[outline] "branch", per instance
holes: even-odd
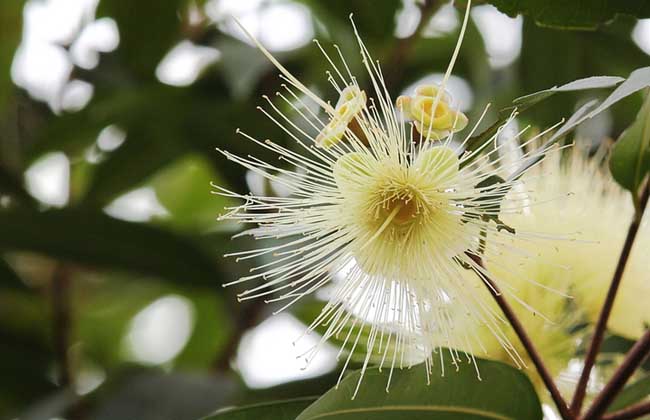
[[[537,370],[544,384],[548,390],[563,420],[570,420],[575,418],[570,412],[566,402],[563,398],[552,377],[534,345],[511,307],[492,279],[487,276],[484,272],[474,269],[474,271],[488,287],[487,288],[502,311],[521,342]],[[485,266],[481,258],[468,252],[465,254],[477,264],[477,265],[485,270]]]
[[[584,399],[589,378],[604,338],[608,320],[612,310],[617,292],[639,228],[644,211],[648,201],[648,195],[650,188],[649,182],[644,189],[639,202],[639,207],[635,213],[635,217],[631,223],[606,297],[598,319],[592,339],[585,358],[584,366],[573,397],[571,405],[571,411],[576,415],[580,413]]]
[[[645,334],[639,339],[628,353],[622,363],[615,372],[610,380],[600,392],[589,409],[581,419],[584,420],[594,420],[600,418],[627,382],[634,372],[650,353],[650,330],[647,330]]]
[[[68,388],[72,383],[72,374],[70,361],[68,351],[70,344],[71,319],[70,314],[70,273],[68,267],[63,263],[58,263],[53,274],[51,285],[52,313],[52,329],[53,345],[57,367],[57,377],[58,385],[63,388]]]
[[[602,417],[602,420],[623,420],[636,419],[650,413],[650,401],[645,401],[614,412],[607,414]]]
[[[265,304],[263,300],[259,299],[254,299],[243,308],[242,307],[236,320],[236,324],[232,335],[226,345],[212,365],[213,372],[223,372],[229,370],[231,361],[236,354],[242,337],[246,331],[257,325],[260,321]]]
[[[415,42],[423,30],[429,22],[433,14],[442,6],[443,2],[436,0],[426,0],[420,7],[421,16],[417,27],[411,35],[398,41],[395,45],[386,61],[387,65],[385,67],[387,70],[385,81],[387,86],[394,87],[396,82],[400,80],[404,69],[403,65],[411,51]]]

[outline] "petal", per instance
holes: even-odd
[[[344,155],[339,158],[334,165],[333,170],[334,179],[340,190],[347,191],[354,190],[367,184],[367,178],[371,177],[373,158],[366,153],[357,152],[353,152]]]
[[[431,148],[421,152],[412,167],[412,169],[421,173],[422,175],[427,177],[429,181],[434,182],[438,185],[444,186],[451,182],[455,178],[459,171],[459,158],[454,150],[445,146]]]

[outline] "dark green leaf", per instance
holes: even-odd
[[[143,78],[153,79],[155,69],[167,50],[171,49],[174,40],[179,37],[178,30],[180,26],[179,13],[181,6],[187,2],[183,0],[142,0],[134,1],[112,0],[105,0],[100,3],[98,11],[98,16],[109,16],[116,20],[119,29],[120,43],[117,53],[121,60],[122,65],[129,68],[133,73]]]
[[[635,194],[646,175],[650,170],[650,94],[648,94],[645,101],[636,118],[636,119],[628,129],[624,131],[615,144],[612,151],[609,164],[614,179],[624,188]]]
[[[646,376],[625,387],[618,395],[608,409],[608,412],[610,412],[622,409],[642,400],[650,394],[650,376]]]
[[[317,397],[303,397],[294,399],[262,403],[240,407],[234,407],[221,410],[210,416],[206,417],[201,420],[248,420],[252,419],[259,420],[294,419],[306,408],[315,401]]]
[[[184,348],[174,361],[175,366],[181,369],[207,369],[213,364],[217,354],[221,354],[233,332],[234,326],[227,321],[230,315],[224,298],[216,293],[206,293],[204,289],[193,293],[184,293],[185,297],[190,298],[193,305],[195,321],[192,334]]]
[[[444,377],[435,371],[431,377],[431,383],[427,386],[424,366],[420,365],[404,370],[397,369],[393,371],[390,387],[390,392],[386,392],[389,374],[388,368],[380,372],[377,368],[367,369],[357,396],[352,400],[360,376],[359,372],[351,374],[342,381],[338,388],[329,391],[298,416],[297,420],[306,420],[326,418],[341,420],[363,419],[400,420],[408,418],[445,420],[460,419],[467,420],[490,419],[524,419],[531,420],[542,419],[542,412],[540,402],[532,385],[525,374],[508,365],[479,359],[477,361],[482,380],[478,379],[473,365],[462,365],[458,371],[447,359]]]
[[[0,257],[0,288],[8,288],[22,290],[29,290],[25,284],[14,270],[6,261],[4,258]]]
[[[12,87],[11,74],[9,70],[14,56],[15,50],[20,40],[22,28],[22,22],[21,15],[23,8],[24,1],[20,0],[14,0],[10,1],[3,1],[0,5],[0,45],[0,112],[4,110],[5,105],[12,91]]]
[[[122,146],[112,153],[109,158],[98,166],[95,172],[93,181],[85,199],[89,203],[99,207],[106,205],[118,194],[136,186],[141,183],[150,175],[172,161],[187,150],[182,142],[171,139],[165,131],[163,126],[152,124],[145,127],[135,127],[127,133],[127,138]]]
[[[55,210],[44,212],[28,211],[24,210],[3,211],[0,220],[0,249],[32,251],[63,259],[96,266],[117,268],[140,272],[190,284],[194,283],[214,285],[219,283],[221,276],[214,262],[209,258],[189,239],[148,225],[127,222],[115,219],[100,213],[92,213],[75,209]]]
[[[0,164],[0,195],[3,193],[11,195],[23,202],[30,204],[34,204],[35,202],[34,198],[25,190],[22,184],[19,179],[8,171],[2,166]]]
[[[196,373],[178,373],[166,374],[158,372],[147,372],[134,375],[115,385],[114,392],[95,410],[87,416],[95,420],[133,419],[142,420],[192,420],[206,415],[228,402],[235,392],[236,386],[233,380],[226,377]]]
[[[217,225],[216,216],[224,212],[224,206],[234,205],[234,201],[212,193],[211,182],[220,185],[226,185],[209,161],[198,154],[189,154],[176,161],[155,175],[151,182],[156,191],[156,195],[161,203],[170,212],[169,225],[187,231],[199,231],[214,230]]]
[[[641,1],[629,0],[601,0],[579,1],[551,0],[487,0],[501,11],[513,17],[519,14],[523,14],[532,18],[538,25],[567,29],[592,29],[603,23],[613,19],[618,14],[628,14],[640,18],[650,17],[650,3]]]

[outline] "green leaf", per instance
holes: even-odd
[[[650,394],[650,376],[646,376],[625,387],[618,395],[607,411],[611,412],[622,409],[642,400]]]
[[[14,0],[12,1],[3,1],[0,5],[0,38],[3,42],[0,42],[0,112],[4,111],[4,107],[12,92],[12,85],[10,68],[16,48],[21,38],[22,26],[23,21],[21,17],[24,2],[20,0]]]
[[[561,86],[555,86],[551,88],[523,96],[515,99],[512,103],[521,110],[533,105],[557,93],[562,92],[577,91],[612,87],[625,80],[624,78],[612,76],[596,76],[575,80]]]
[[[173,227],[186,231],[206,231],[223,225],[216,222],[216,216],[224,211],[224,207],[235,204],[235,200],[212,194],[211,182],[221,185],[226,184],[216,172],[213,165],[204,157],[193,152],[181,158],[159,172],[154,176],[151,182],[161,203],[170,213],[169,224]]]
[[[107,160],[98,165],[95,171],[92,184],[86,196],[85,200],[95,206],[100,207],[107,205],[110,201],[120,193],[139,185],[150,175],[174,160],[178,156],[186,152],[186,146],[181,142],[171,138],[164,132],[164,128],[156,125],[150,125],[145,128],[135,127],[128,133],[124,144],[111,154]]]
[[[491,140],[501,126],[507,122],[515,108],[521,113],[527,110],[531,107],[549,98],[557,93],[597,89],[611,87],[624,81],[625,79],[613,76],[598,76],[574,80],[569,83],[547,89],[523,96],[517,98],[512,102],[513,106],[504,108],[499,111],[497,120],[484,131],[470,138],[467,144],[467,150],[472,151],[478,150]],[[463,165],[467,165],[470,161],[465,161]]]
[[[262,403],[240,407],[235,407],[223,409],[210,416],[204,418],[201,420],[247,420],[251,419],[262,420],[291,419],[295,418],[306,408],[315,401],[317,397],[304,397],[294,399]]]
[[[636,119],[628,129],[623,132],[615,144],[612,151],[609,164],[614,179],[624,188],[635,194],[645,176],[650,170],[650,94],[648,94],[642,107],[637,115]]]
[[[521,176],[527,169],[541,160],[552,145],[583,122],[594,117],[623,99],[647,87],[650,87],[650,66],[634,70],[627,79],[623,82],[606,98],[598,104],[598,100],[593,100],[584,104],[561,126],[548,139],[542,146],[538,148],[538,153],[532,155],[524,161],[520,168],[511,175],[507,180],[514,180]],[[643,168],[643,159],[641,159],[641,168]]]
[[[576,1],[554,0],[489,0],[487,1],[497,7],[500,11],[513,17],[519,14],[523,14],[532,18],[538,25],[566,29],[594,29],[599,25],[613,19],[617,14],[626,14],[641,18],[650,17],[650,3],[631,0],[600,0]]]
[[[0,164],[0,192],[9,194],[21,201],[27,204],[35,204],[35,200],[25,189],[20,179],[19,179]]]
[[[179,35],[180,22],[178,13],[185,0],[142,0],[134,1],[112,0],[105,0],[99,3],[98,16],[109,16],[116,20],[119,29],[120,43],[117,54],[120,59],[121,64],[127,67],[140,77],[153,79],[156,66],[171,47],[173,42]]]
[[[173,420],[202,418],[230,401],[236,393],[237,385],[232,378],[218,375],[196,372],[173,372],[145,371],[140,373],[133,374],[118,382],[113,382],[109,395],[89,411],[87,418],[95,420],[135,419],[140,420]]]
[[[127,222],[115,219],[101,213],[93,213],[76,209],[68,209],[39,212],[22,209],[2,212],[0,219],[0,249],[29,251],[41,253],[54,257],[95,266],[131,270],[189,284],[202,284],[215,285],[223,278],[214,261],[205,255],[197,245],[187,238],[149,225]]]
[[[362,418],[366,420],[400,420],[408,418],[445,420],[512,419],[542,420],[542,412],[540,402],[532,385],[525,374],[510,366],[501,363],[477,359],[477,363],[482,379],[478,379],[474,366],[464,365],[457,371],[448,359],[445,363],[445,376],[435,371],[431,376],[431,382],[428,386],[424,366],[418,365],[410,369],[394,369],[390,385],[390,392],[386,392],[389,370],[367,369],[357,395],[352,399],[361,373],[356,372],[346,377],[337,388],[330,390],[299,415],[296,420],[330,419],[349,420]]]
[[[18,274],[14,270],[6,261],[5,259],[0,257],[0,288],[7,288],[26,291],[29,290]]]

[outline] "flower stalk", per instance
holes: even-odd
[[[606,297],[597,322],[593,336],[585,360],[583,369],[577,385],[571,405],[571,411],[576,415],[580,413],[585,396],[587,386],[592,369],[595,364],[597,356],[603,341],[607,325],[614,303],[618,289],[638,231],[645,208],[647,205],[650,188],[650,183],[648,183],[645,188],[638,201],[639,205],[630,226]],[[632,356],[630,351],[628,357]],[[628,376],[625,381],[630,377]]]
[[[626,408],[607,414],[602,417],[603,420],[626,420],[639,418],[647,414],[650,414],[650,402],[646,401],[632,405]]]
[[[563,420],[569,420],[574,418],[571,413],[567,404],[556,385],[549,371],[532,341],[510,305],[506,300],[496,284],[486,273],[485,265],[480,257],[468,252],[467,255],[484,271],[473,270],[485,284],[490,293],[501,310],[518,337],[536,368],[551,396]]]

